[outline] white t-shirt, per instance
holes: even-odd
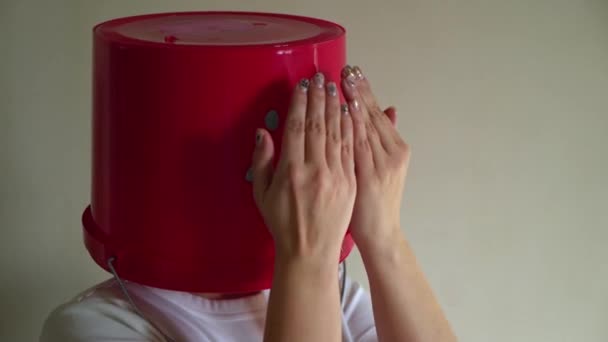
[[[164,342],[164,338],[155,327],[156,326],[177,342],[228,341],[263,341],[263,336],[269,290],[251,296],[234,299],[207,299],[185,292],[167,290],[150,287],[130,282],[126,282],[129,293],[145,318],[140,317],[125,298],[118,285],[114,280],[108,280],[86,291],[78,297],[54,310],[46,320],[40,339],[41,342],[107,342],[111,341]],[[347,279],[342,307],[342,321],[343,341],[355,342],[376,342],[377,338],[370,297],[357,283]]]

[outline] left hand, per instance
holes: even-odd
[[[272,166],[274,144],[271,136],[265,129],[258,130],[258,140],[253,157],[253,184],[255,200],[274,239],[278,258],[306,255],[330,254],[327,260],[337,261],[344,236],[351,216],[356,194],[356,183],[354,171],[352,122],[350,116],[341,113],[336,83],[331,82],[326,84],[322,73],[317,73],[312,80],[302,80],[294,89],[286,124],[281,155],[276,170]]]
[[[346,66],[343,70],[342,89],[348,103],[353,122],[354,136],[354,153],[357,184],[357,195],[351,223],[351,232],[359,248],[365,248],[365,246],[382,244],[394,238],[397,234],[401,234],[400,225],[400,212],[401,202],[410,155],[410,148],[400,136],[395,127],[396,121],[396,112],[393,106],[382,112],[371,90],[369,82],[363,75],[359,68]]]

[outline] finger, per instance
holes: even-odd
[[[323,73],[316,73],[312,80],[312,83],[308,92],[308,99],[305,124],[305,162],[321,163],[326,164],[326,137],[325,114],[325,101],[324,78]]]
[[[333,82],[328,82],[326,89],[326,106],[325,110],[326,116],[326,129],[327,133],[326,144],[326,157],[328,166],[331,168],[341,167],[341,157],[340,152],[342,148],[341,125],[340,105],[339,98],[337,95],[337,85]]]
[[[354,113],[350,111],[350,105],[345,103],[342,107],[342,112],[350,117],[351,121],[353,136],[353,154],[355,165],[355,170],[357,175],[369,174],[374,168],[374,161],[370,144],[368,140],[367,134],[365,126],[365,121],[360,111]]]
[[[264,196],[272,180],[273,171],[272,162],[274,154],[274,143],[270,134],[269,134],[263,129],[258,129],[256,133],[256,147],[254,150],[252,161],[253,183],[253,190],[256,203],[260,204],[263,202]]]
[[[369,80],[364,76],[360,67],[354,66],[352,70],[358,90],[364,103],[368,107],[370,112],[375,111],[379,113],[382,111],[374,94],[373,94]]]
[[[306,114],[307,96],[307,92],[309,87],[309,83],[308,79],[303,79],[298,84],[293,91],[292,98],[286,121],[285,129],[283,135],[283,139],[281,153],[280,165],[284,166],[287,163],[292,162],[303,163],[305,150],[304,143],[304,131]]]
[[[355,171],[354,138],[353,124],[352,119],[349,113],[347,104],[342,104],[340,111],[341,112],[340,119],[340,130],[341,134],[340,153],[341,163],[343,171],[346,175],[354,175]]]
[[[392,125],[396,127],[397,123],[397,115],[396,108],[392,106],[384,110],[385,115],[387,116],[390,121]]]
[[[385,150],[380,140],[378,130],[372,121],[366,107],[362,105],[362,100],[357,90],[354,82],[347,78],[342,81],[343,92],[349,104],[349,111],[352,117],[355,135],[355,157],[367,158],[369,157],[364,155],[370,152],[374,167],[380,167],[382,164],[387,152]],[[366,143],[363,139],[367,141]]]
[[[397,111],[395,107],[391,106],[384,110],[385,114],[391,123],[391,124],[393,128],[391,131],[394,140],[399,146],[399,142],[402,141],[401,137],[397,129]]]
[[[372,93],[370,84],[368,79],[365,78],[361,70],[358,66],[353,66],[352,71],[354,78],[355,88],[366,108],[372,122],[378,134],[381,143],[385,151],[389,153],[393,152],[396,147],[396,141],[393,133],[394,127],[391,123],[389,118],[384,114],[378,105],[375,95]]]

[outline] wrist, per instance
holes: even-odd
[[[395,225],[381,227],[383,226],[374,227],[373,234],[364,238],[354,238],[363,261],[366,267],[380,264],[389,265],[393,265],[401,262],[403,258],[409,253],[409,245],[404,234],[399,225]]]
[[[336,242],[331,244],[329,241],[317,242],[309,242],[304,239],[293,239],[275,240],[275,260],[283,262],[284,261],[289,263],[294,262],[321,263],[327,263],[330,261],[337,264],[340,255],[341,243]]]
[[[353,238],[360,252],[363,253],[370,251],[380,250],[393,247],[392,246],[397,242],[405,238],[403,233],[398,223],[389,223],[383,224],[373,224],[367,225],[367,229],[361,230],[354,230],[352,233]]]
[[[301,278],[313,280],[317,283],[326,280],[334,282],[338,275],[338,262],[339,256],[331,256],[323,254],[306,255],[289,253],[287,254],[277,254],[275,258],[275,277],[288,274],[296,275]]]
[[[414,255],[404,235],[400,233],[394,234],[392,238],[378,239],[370,243],[358,246],[362,260],[369,277],[380,274],[384,276],[392,272],[401,265],[416,263]]]

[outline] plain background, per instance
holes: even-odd
[[[335,20],[348,28],[349,62],[361,65],[373,84],[382,103],[399,108],[399,130],[414,148],[402,215],[403,228],[409,238],[461,341],[487,342],[528,341],[608,341],[608,151],[608,2],[567,0],[505,1],[301,1],[288,3],[276,0],[246,1],[3,1],[0,5],[0,341],[36,341],[44,318],[54,306],[106,277],[90,260],[81,241],[80,215],[89,197],[90,139],[91,28],[95,23],[114,17],[162,11],[191,10],[253,10],[301,14]],[[356,254],[350,260],[351,275],[365,284],[365,274]]]

